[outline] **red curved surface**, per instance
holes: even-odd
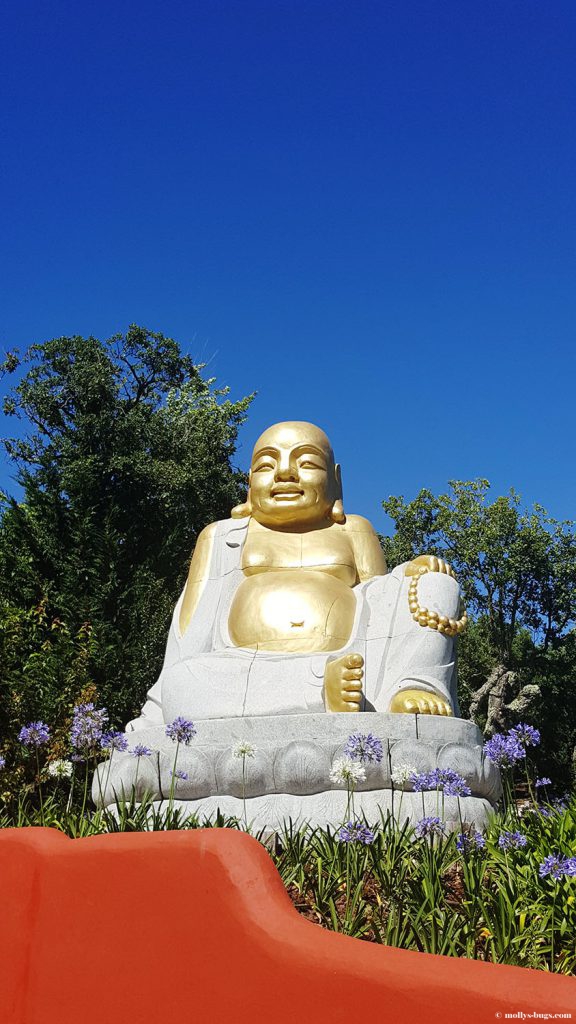
[[[370,1020],[377,1024],[421,1024],[424,1020],[449,1024],[484,1024],[508,1013],[576,1014],[576,980],[535,971],[404,951],[370,944],[325,931],[302,918],[294,909],[271,859],[255,839],[232,830],[121,834],[70,840],[52,829],[8,829],[0,833],[0,1019],[3,1024],[170,1024],[178,1022],[248,1022],[340,1024]]]

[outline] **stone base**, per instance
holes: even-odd
[[[366,781],[358,785],[354,797],[354,812],[377,824],[381,813],[393,812],[396,817],[415,821],[425,815],[440,815],[452,829],[460,826],[460,819],[483,828],[500,794],[499,770],[482,754],[482,737],[477,727],[469,721],[444,717],[373,713],[329,714],[325,713],[198,721],[196,736],[190,745],[178,748],[177,767],[188,775],[187,780],[178,780],[174,788],[175,803],[201,818],[222,814],[243,818],[246,798],[246,818],[255,830],[280,828],[285,821],[316,826],[339,826],[345,818],[348,796],[344,787],[330,783],[329,775],[333,761],[342,755],[351,732],[371,732],[382,740],[385,756],[380,764],[366,765]],[[128,734],[129,745],[142,744],[154,750],[151,757],[134,758],[130,753],[115,752],[111,760],[100,766],[93,782],[92,796],[98,805],[112,806],[118,798],[149,794],[161,805],[170,793],[176,746],[160,727]],[[452,768],[462,775],[473,792],[470,797],[444,799],[435,791],[422,794],[395,789],[390,778],[395,768],[407,763],[420,773],[437,767]],[[233,748],[246,741],[255,747],[254,757],[236,758]]]
[[[460,798],[460,808],[456,798],[447,798],[442,802],[442,795],[435,792],[420,793],[380,790],[354,794],[353,809],[348,813],[347,792],[325,792],[301,796],[283,794],[246,798],[245,818],[242,798],[230,796],[214,796],[195,801],[175,800],[172,806],[181,810],[185,817],[196,816],[201,824],[207,821],[214,823],[218,813],[227,818],[236,818],[255,835],[262,831],[266,834],[279,833],[291,823],[296,828],[306,825],[334,830],[351,817],[364,819],[371,825],[380,826],[383,819],[390,813],[400,825],[408,821],[413,825],[424,816],[435,815],[443,818],[448,829],[460,831],[463,825],[469,825],[481,830],[487,826],[494,808],[486,799],[475,797]],[[155,811],[167,810],[168,801],[154,801]]]

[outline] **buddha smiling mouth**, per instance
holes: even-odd
[[[302,496],[304,492],[302,488],[299,488],[293,485],[291,486],[286,486],[276,485],[271,490],[272,497],[297,497]]]

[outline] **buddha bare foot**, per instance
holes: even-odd
[[[436,694],[418,689],[407,689],[395,695],[391,702],[389,709],[391,713],[403,713],[424,714],[446,716],[452,716],[453,714],[450,704],[443,698]]]
[[[363,699],[362,684],[364,659],[360,654],[350,653],[328,662],[325,667],[324,678],[324,699],[326,710],[330,712],[359,712]]]

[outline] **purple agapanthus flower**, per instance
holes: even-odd
[[[553,811],[549,808],[542,805],[538,805],[535,809],[534,807],[535,812],[539,814],[541,818],[547,819],[553,817]]]
[[[446,796],[471,796],[471,789],[462,777],[459,778],[450,780],[443,785],[443,789]]]
[[[410,774],[409,780],[415,792],[422,792],[431,788],[429,784],[429,773],[425,772],[414,772]]]
[[[565,877],[572,877],[576,876],[576,857],[565,858],[555,854],[551,854],[545,858],[539,867],[539,876],[542,878],[549,876],[555,880]]]
[[[547,777],[542,777],[535,780],[535,788],[539,788],[551,785],[551,779]]]
[[[50,731],[48,726],[41,721],[30,722],[27,726],[22,727],[19,733],[19,739],[25,746],[38,748],[49,742],[50,736]]]
[[[415,772],[411,774],[410,781],[415,792],[421,792],[437,788],[437,779],[434,771],[425,771],[421,772]]]
[[[178,769],[173,772],[173,777],[180,780],[188,780],[188,773],[181,769]]]
[[[438,816],[425,816],[417,822],[414,829],[414,833],[417,838],[424,838],[428,836],[445,836],[445,826],[442,821]]]
[[[531,746],[537,746],[540,742],[540,731],[530,725],[523,723],[521,723],[509,730],[508,736],[515,737],[524,747]]]
[[[182,716],[178,716],[173,722],[167,725],[165,731],[167,736],[175,742],[188,745],[196,734],[196,729],[193,722],[187,719]]]
[[[383,746],[381,740],[371,733],[365,734],[358,732],[354,732],[348,739],[344,752],[345,756],[358,761],[364,764],[369,763],[381,763],[383,756]]]
[[[0,770],[4,768],[6,764],[6,760],[4,756],[2,755],[0,755]]]
[[[104,733],[100,740],[100,745],[102,749],[113,751],[126,751],[128,747],[128,740],[125,734],[119,731],[111,730]]]
[[[336,835],[337,841],[348,843],[360,843],[365,845],[369,845],[375,840],[375,832],[361,822],[357,822],[349,821],[339,829]]]
[[[73,719],[70,734],[71,745],[79,752],[84,755],[93,754],[99,747],[105,725],[108,719],[108,712],[103,708],[97,709],[93,703],[89,702],[76,705],[73,710]]]
[[[131,755],[138,758],[151,756],[153,750],[147,746],[143,744],[136,744],[130,751]]]
[[[505,831],[499,835],[497,840],[499,848],[506,850],[524,848],[527,844],[527,837],[522,833],[518,831]]]
[[[496,734],[484,744],[484,754],[494,763],[500,767],[511,767],[518,761],[524,758],[525,754],[524,746],[516,736]]]
[[[460,852],[469,853],[475,850],[479,850],[485,848],[485,839],[481,832],[475,831],[469,832],[462,832],[458,834],[456,841],[456,847]]]
[[[565,795],[564,797],[557,797],[548,805],[539,804],[531,808],[532,813],[536,813],[541,817],[547,819],[553,818],[555,814],[561,813],[567,809],[570,797]]]
[[[428,772],[416,773],[411,773],[410,780],[416,793],[435,789],[443,791],[448,796],[467,796],[471,794],[470,788],[463,777],[453,769],[447,768],[437,768]]]

